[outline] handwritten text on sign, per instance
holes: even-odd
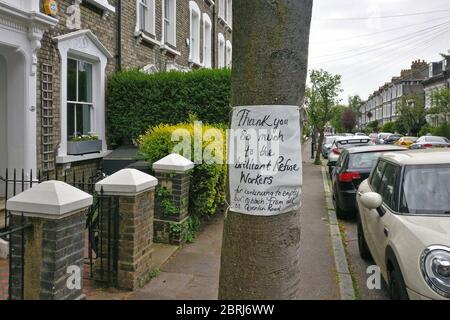
[[[230,195],[230,210],[245,214],[267,216],[277,215],[299,209],[300,204],[302,181],[302,169],[300,123],[300,114],[298,106],[246,106],[234,108],[228,150]]]

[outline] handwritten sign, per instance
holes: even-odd
[[[232,123],[228,141],[229,184],[230,190],[230,211],[251,215],[268,216],[278,215],[299,209],[301,197],[302,179],[301,137],[300,130],[300,112],[298,106],[244,106],[233,108]]]

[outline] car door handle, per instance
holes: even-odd
[[[357,195],[361,197],[361,196],[364,194],[358,191],[357,194]]]
[[[386,237],[387,239],[389,236],[389,229],[385,227],[384,228],[384,234]]]

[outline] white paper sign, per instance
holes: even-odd
[[[302,183],[302,167],[300,121],[300,112],[298,106],[244,106],[234,108],[228,147],[229,178],[230,196],[230,211],[251,215],[268,216],[277,215],[296,210],[300,207]]]

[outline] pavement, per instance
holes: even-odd
[[[203,225],[194,242],[184,246],[167,262],[160,268],[160,274],[149,283],[129,296],[128,299],[139,300],[218,300],[218,292],[220,261],[223,225],[223,215],[218,215]]]
[[[127,296],[126,299],[143,300],[216,300],[218,296],[218,289],[220,266],[220,257],[223,227],[223,216],[219,215],[204,225],[194,243],[185,245],[167,262],[160,269],[159,275],[141,289]],[[306,144],[303,152],[304,166],[304,191],[301,219],[302,223],[301,248],[302,259],[300,265],[301,280],[299,300],[340,300],[340,293],[336,273],[334,257],[330,239],[327,210],[325,204],[322,177],[320,166],[314,166],[310,157],[310,149]]]

